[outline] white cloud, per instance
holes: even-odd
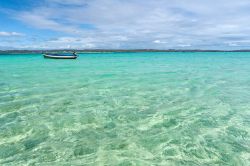
[[[156,40],[152,42],[158,44],[163,44],[168,43],[166,41]]]
[[[58,38],[53,41],[47,41],[56,48],[60,44],[66,47],[70,44],[70,47],[74,47],[111,48],[159,48],[163,49],[188,47],[193,48],[230,48],[229,43],[236,43],[238,48],[242,45],[246,46],[246,43],[236,41],[241,40],[250,40],[250,15],[249,11],[250,5],[250,0],[244,0],[239,1],[229,0],[184,0],[180,1],[172,0],[148,0],[146,1],[136,0],[50,0],[45,0],[45,5],[38,6],[28,11],[23,11],[13,12],[15,18],[35,28],[51,30],[63,33],[62,36],[69,36]]]
[[[189,44],[180,44],[177,46],[184,47],[191,47],[193,45]]]
[[[64,48],[81,49],[85,49],[96,48],[95,41],[90,38],[71,37],[61,37],[56,39],[50,40],[49,40],[46,42],[45,42],[47,46],[49,46],[51,48]]]
[[[67,33],[75,34],[80,33],[80,30],[73,26],[66,26],[54,20],[49,18],[49,17],[44,16],[38,12],[39,13],[34,12],[36,13],[24,12],[20,12],[17,18],[19,20],[20,20],[25,23],[33,26],[40,29],[48,29],[56,31],[61,31]],[[46,10],[43,11],[46,13]]]
[[[0,31],[0,38],[1,36],[5,37],[18,36],[24,36],[24,34],[16,32],[10,32]]]

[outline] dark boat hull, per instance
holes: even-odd
[[[76,59],[77,57],[77,55],[66,55],[52,54],[44,54],[44,58],[59,59]]]

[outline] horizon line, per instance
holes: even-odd
[[[37,52],[56,51],[63,51],[68,52],[66,51],[87,52],[250,52],[250,49],[243,49],[231,50],[225,49],[227,50],[219,49],[12,49],[8,50],[0,50],[0,53],[13,53],[32,52]]]

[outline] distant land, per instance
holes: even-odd
[[[52,53],[67,52],[73,52],[75,51],[77,53],[109,53],[118,52],[116,53],[123,52],[162,52],[250,52],[250,48],[249,50],[211,50],[193,49],[188,50],[176,49],[169,49],[165,50],[155,49],[52,49],[50,50],[0,50],[0,54],[18,54],[33,53],[37,53],[37,54],[41,53],[54,52]]]

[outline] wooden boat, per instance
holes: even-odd
[[[77,54],[74,53],[70,54],[58,54],[46,53],[45,55],[44,53],[44,58],[60,59],[76,59],[77,58]]]

